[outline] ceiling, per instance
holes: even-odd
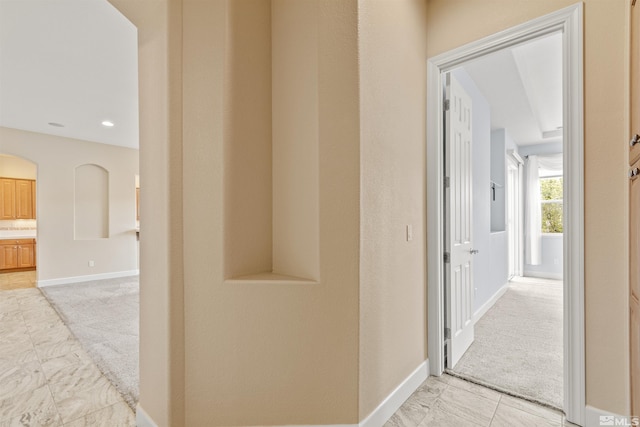
[[[137,29],[106,0],[0,0],[0,126],[37,132],[138,149],[138,106]],[[102,121],[111,121],[115,126],[109,127],[102,125]],[[48,123],[59,123],[65,127],[52,126]]]
[[[7,127],[138,149],[137,29],[106,0],[0,0],[0,126]],[[490,104],[492,129],[506,128],[516,143],[522,145],[561,141],[562,109],[562,36],[558,33],[514,48],[497,52],[465,65],[465,69]],[[105,127],[101,123],[106,120],[113,122],[114,127]],[[65,127],[55,127],[48,123],[59,123]]]
[[[562,141],[562,35],[558,33],[509,49],[502,50],[463,66],[491,107],[491,130],[503,128],[507,130],[517,145],[527,145]]]

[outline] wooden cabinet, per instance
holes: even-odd
[[[16,200],[15,195],[15,179],[0,178],[0,220],[10,220],[15,219],[15,204]]]
[[[34,239],[7,239],[3,240],[0,240],[0,270],[29,269],[36,267],[36,259],[35,255],[36,249],[36,244]]]
[[[7,178],[0,178],[0,220],[27,219],[35,219],[35,180]]]
[[[13,269],[17,268],[18,264],[18,252],[17,245],[11,244],[0,244],[0,269]]]
[[[15,180],[16,195],[15,212],[15,219],[35,219],[32,193],[33,181],[29,180]]]

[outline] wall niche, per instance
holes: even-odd
[[[229,32],[227,39],[229,53],[225,73],[224,194],[225,201],[224,224],[224,240],[225,278],[230,282],[263,282],[267,281],[312,283],[319,280],[319,215],[318,32],[318,2],[294,0],[274,0],[270,1],[236,0],[228,5]]]
[[[93,164],[85,164],[75,168],[74,214],[74,236],[75,240],[91,240],[109,238],[109,174],[107,170],[100,166]]]

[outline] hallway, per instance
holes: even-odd
[[[498,392],[446,374],[440,377],[429,377],[412,395],[391,418],[384,427],[532,427],[543,426],[547,427],[576,426],[566,420],[561,412]]]

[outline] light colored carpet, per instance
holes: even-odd
[[[475,324],[475,339],[473,343],[455,367],[453,373],[500,390],[561,409],[563,401],[563,298],[562,281],[536,280],[525,278],[517,282],[512,282],[506,292],[484,316]]]
[[[123,396],[125,400],[134,411],[139,395],[139,281],[138,276],[127,277],[39,288],[60,315],[62,319],[103,373],[113,384]]]

